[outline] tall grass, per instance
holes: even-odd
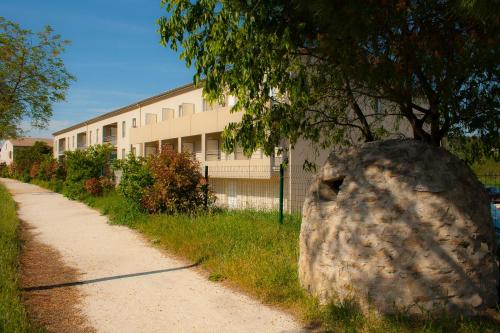
[[[299,249],[300,217],[287,215],[284,224],[279,226],[276,213],[256,211],[222,211],[193,215],[148,215],[141,213],[135,205],[128,202],[116,193],[112,192],[100,197],[87,199],[88,204],[99,209],[110,217],[111,223],[126,225],[143,233],[155,244],[177,255],[198,263],[209,272],[208,280],[224,282],[258,298],[265,303],[278,306],[293,313],[306,322],[325,332],[499,332],[500,328],[494,320],[481,318],[470,319],[442,316],[433,318],[428,316],[412,317],[402,314],[395,316],[380,316],[374,313],[364,314],[351,302],[333,302],[326,306],[321,306],[300,287],[297,270]]]
[[[3,185],[0,184],[0,332],[17,332],[21,333],[28,332],[42,332],[32,327],[28,321],[26,311],[21,300],[19,286],[19,265],[20,243],[18,237],[19,221],[16,214],[16,207],[15,203]]]

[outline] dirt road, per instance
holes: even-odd
[[[299,324],[288,315],[208,280],[186,264],[172,258],[152,247],[137,233],[125,227],[108,225],[107,218],[82,203],[71,201],[60,195],[35,186],[6,179],[2,179],[19,206],[18,214],[21,219],[29,224],[36,240],[49,246],[59,253],[65,265],[72,267],[81,273],[77,281],[61,281],[52,285],[26,286],[29,290],[41,290],[49,288],[78,288],[83,296],[78,306],[90,325],[98,332],[289,332],[300,332]]]

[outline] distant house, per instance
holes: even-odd
[[[46,143],[49,147],[53,147],[53,142],[51,139],[41,138],[20,138],[18,139],[11,139],[4,141],[1,147],[0,152],[0,163],[5,163],[8,165],[12,163],[14,159],[14,156],[17,150],[33,146],[37,142],[42,142]]]

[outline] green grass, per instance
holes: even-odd
[[[59,180],[48,181],[36,179],[33,179],[29,182],[31,183],[42,187],[58,193],[62,192],[63,188],[63,181]]]
[[[477,175],[479,180],[484,184],[490,186],[495,186],[500,188],[500,161],[496,161],[492,159],[485,159],[480,162],[473,165],[472,168],[475,174]]]
[[[19,265],[20,243],[18,236],[19,221],[16,214],[16,206],[10,195],[5,188],[0,183],[0,332],[41,332],[41,330],[33,328],[28,321],[26,311],[23,305],[20,297],[19,282]]]
[[[364,314],[351,302],[337,303],[321,306],[300,287],[297,271],[297,265],[299,249],[298,241],[300,229],[300,219],[296,216],[286,216],[284,225],[278,225],[276,213],[253,211],[222,211],[192,216],[184,215],[167,216],[163,215],[147,215],[142,213],[133,205],[127,202],[114,191],[101,197],[86,199],[87,203],[108,215],[112,223],[126,225],[148,236],[152,243],[165,249],[172,253],[198,263],[208,272],[208,279],[217,283],[221,281],[258,298],[265,303],[275,305],[293,313],[306,322],[311,323],[327,332],[499,332],[500,327],[489,319],[450,318],[445,316],[435,318],[425,317],[410,317],[402,314],[397,316],[379,316],[374,313]]]

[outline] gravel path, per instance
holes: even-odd
[[[82,312],[97,332],[279,332],[300,332],[299,325],[290,316],[217,284],[209,281],[183,263],[169,257],[157,249],[150,246],[135,232],[125,227],[108,225],[107,218],[82,203],[71,201],[60,195],[35,186],[7,179],[0,179],[13,195],[19,205],[18,216],[33,227],[36,240],[52,247],[60,253],[63,261],[84,274],[76,284],[85,296],[80,304]],[[60,281],[67,285],[77,281]]]

